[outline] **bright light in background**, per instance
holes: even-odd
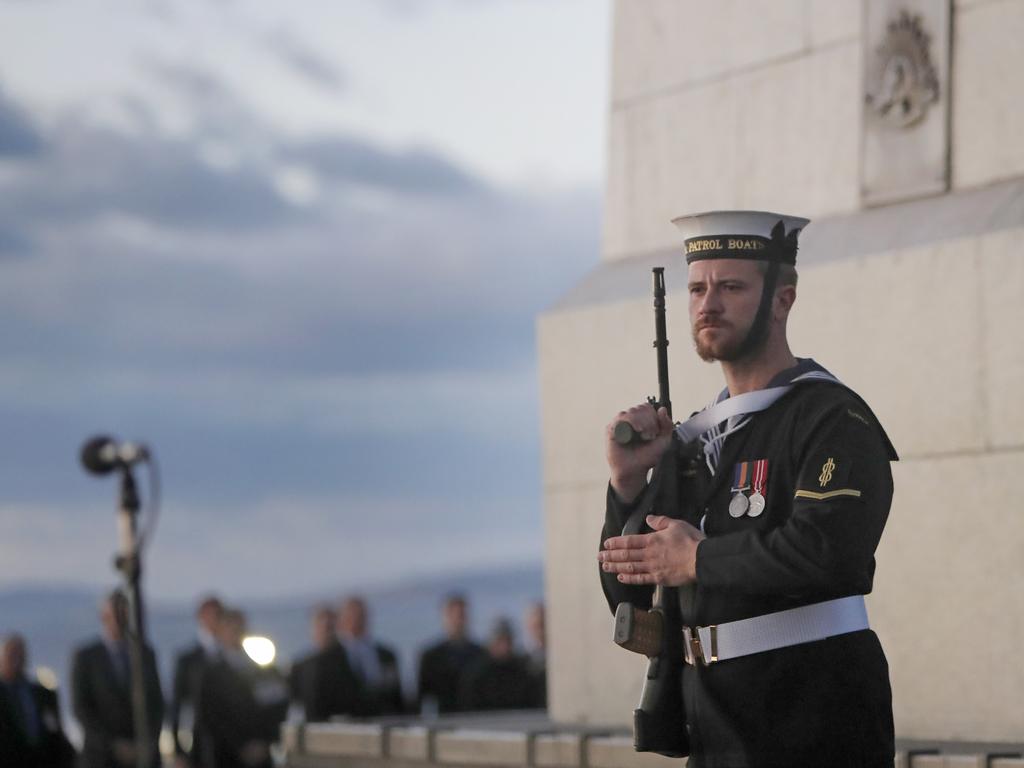
[[[35,672],[37,680],[44,688],[53,691],[57,690],[59,683],[58,676],[54,670],[49,667],[43,666],[38,666]]]
[[[276,648],[273,642],[269,638],[262,636],[249,636],[243,639],[242,644],[243,648],[248,656],[258,665],[264,667],[268,666],[273,663],[276,656]]]

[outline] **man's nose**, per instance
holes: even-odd
[[[702,315],[711,314],[719,314],[722,310],[719,292],[714,287],[709,287],[702,295],[698,307],[698,313]]]

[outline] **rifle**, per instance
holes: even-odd
[[[655,587],[650,611],[624,601],[616,606],[613,641],[625,649],[645,654],[649,659],[639,705],[634,712],[634,748],[641,752],[654,752],[670,757],[685,757],[690,753],[682,691],[683,641],[678,589],[660,586]],[[622,530],[622,536],[641,533],[647,514],[675,513],[679,508],[679,484],[676,460],[677,437],[673,434],[672,443],[666,450],[655,469],[650,484]],[[659,386],[659,400],[649,397],[648,401],[654,408],[665,407],[671,417],[668,374],[664,268],[655,267],[653,273],[657,367]],[[613,431],[613,438],[624,446],[642,439],[628,422],[618,422]]]

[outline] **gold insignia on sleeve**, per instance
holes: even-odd
[[[819,483],[821,487],[825,487],[832,479],[832,474],[836,467],[836,465],[832,457],[829,457],[823,466],[819,478]]]
[[[839,497],[844,497],[861,498],[861,492],[859,490],[846,488],[821,493],[807,490],[798,490],[795,492],[794,499],[808,499],[822,501]]]

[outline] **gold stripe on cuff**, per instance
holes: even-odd
[[[861,494],[860,490],[850,489],[839,489],[822,493],[813,491],[803,490],[796,490],[794,498],[803,498],[817,500],[825,500],[837,497],[850,497],[859,498]]]

